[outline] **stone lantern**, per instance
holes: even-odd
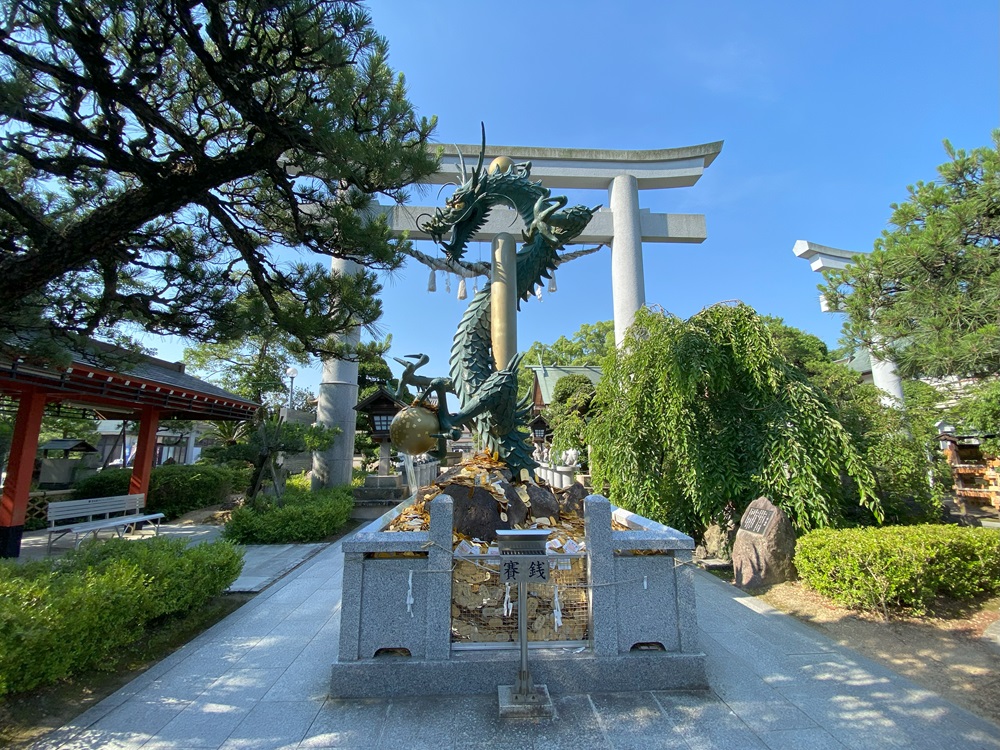
[[[380,444],[380,449],[378,475],[383,476],[389,475],[390,449],[390,425],[393,419],[406,405],[398,400],[389,392],[380,386],[374,393],[357,404],[354,409],[367,417],[368,429],[373,440]]]
[[[545,443],[547,439],[551,438],[552,432],[547,422],[541,414],[537,414],[529,423],[528,426],[531,432],[532,441],[537,445],[541,445]]]

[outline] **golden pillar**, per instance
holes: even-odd
[[[517,351],[516,311],[517,313],[516,246],[513,236],[507,233],[501,233],[496,236],[492,249],[491,276],[491,332],[494,363],[497,370],[504,370]]]

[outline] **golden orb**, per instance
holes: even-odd
[[[504,156],[499,156],[494,159],[489,166],[488,173],[491,174],[497,171],[505,173],[512,169],[514,162],[510,157]]]
[[[440,431],[437,415],[428,409],[418,406],[411,406],[405,408],[396,414],[390,425],[390,440],[394,447],[401,452],[411,455],[417,455],[432,449],[438,441],[431,435]]]

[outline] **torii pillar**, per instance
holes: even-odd
[[[316,423],[326,427],[340,430],[330,448],[321,452],[314,452],[311,481],[311,490],[316,490],[350,483],[352,479],[355,435],[357,414],[354,408],[358,401],[358,361],[330,358],[323,361],[321,381],[318,395]],[[342,275],[356,275],[364,269],[352,260],[334,257],[331,264],[331,273]],[[346,333],[333,337],[335,343],[342,344],[351,351],[355,351],[360,341],[360,327],[354,325]]]
[[[613,216],[614,233],[611,243],[611,274],[615,335],[615,345],[620,345],[638,310],[645,305],[645,293],[642,251],[642,232],[637,178],[631,174],[622,174],[614,178],[609,190],[609,201]]]
[[[850,251],[831,247],[803,240],[797,240],[792,249],[796,256],[810,261],[812,270],[818,272],[828,269],[841,270],[849,266],[854,255],[861,254]],[[886,405],[900,407],[903,403],[902,383],[893,361],[879,359],[869,352],[871,363],[873,384],[886,394],[883,400]],[[828,308],[822,295],[819,303],[823,312],[838,312]]]

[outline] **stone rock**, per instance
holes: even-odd
[[[416,502],[428,502],[440,492],[439,488],[434,485],[427,485],[419,488],[416,492]]]
[[[704,559],[731,560],[731,553],[736,535],[737,529],[730,524],[724,529],[718,524],[713,524],[705,530],[701,544],[696,548],[695,559]]]
[[[511,521],[503,521],[500,516],[500,509],[496,496],[483,487],[471,487],[463,484],[449,483],[441,488],[443,493],[450,495],[454,502],[454,514],[453,527],[455,531],[488,542],[496,540],[496,529],[511,529]]]
[[[796,541],[793,527],[787,516],[765,496],[753,501],[742,516],[732,549],[732,558],[736,586],[751,588],[772,585],[796,578],[797,574],[793,561]]]
[[[531,504],[531,516],[535,519],[543,517],[549,517],[555,520],[559,521],[559,503],[554,494],[549,488],[529,483],[524,484]]]
[[[560,512],[566,512],[578,515],[583,517],[583,500],[589,493],[581,483],[577,482],[568,487],[562,492],[556,495],[560,510]]]
[[[447,484],[456,476],[462,473],[464,467],[461,465],[457,465],[446,469],[435,478],[433,484],[440,486]]]
[[[503,490],[508,502],[507,511],[508,517],[508,521],[511,525],[520,524],[524,524],[528,516],[528,508],[517,492],[513,485],[506,482],[501,482],[500,486]]]

